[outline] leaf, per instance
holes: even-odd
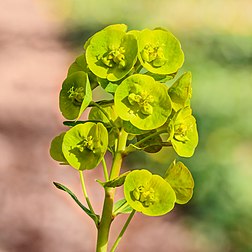
[[[116,178],[112,180],[110,180],[106,182],[102,182],[97,180],[103,187],[111,187],[116,188],[114,187],[119,187],[124,184],[124,183],[126,176],[131,172],[129,171],[127,172],[126,172],[122,174]]]
[[[167,75],[172,74],[177,72],[179,68],[183,65],[184,59],[184,55],[180,43],[175,36],[171,33],[165,30],[158,29],[154,30],[145,29],[138,34],[138,57],[140,61],[142,66],[150,72],[156,74],[163,75]]]
[[[99,122],[103,124],[105,123],[99,120],[87,120],[85,121],[65,121],[64,120],[63,125],[67,126],[72,127],[79,124],[84,124],[88,122],[99,123]]]
[[[116,216],[120,214],[127,214],[131,213],[133,209],[132,208],[127,202],[125,198],[119,200],[114,204],[113,209],[113,216]]]
[[[103,89],[107,92],[113,94],[114,94],[117,88],[120,83],[116,82],[111,82],[106,79],[98,78],[98,82]]]
[[[83,124],[87,121],[65,121],[64,120],[63,125],[67,126],[72,127],[79,124]]]
[[[63,154],[62,150],[62,146],[63,138],[65,134],[65,132],[62,132],[62,133],[54,138],[51,143],[50,150],[50,156],[55,160],[59,162],[62,162],[62,164],[66,164],[67,165],[68,163]]]
[[[152,175],[149,171],[145,170],[135,170],[126,176],[124,187],[124,192],[125,198],[130,206],[137,211],[150,216],[158,216],[163,215],[167,213],[173,209],[175,202],[176,198],[175,193],[170,184],[158,175]]]
[[[130,121],[131,124],[141,130],[150,130],[155,129],[159,127],[165,123],[172,110],[171,107],[171,101],[168,95],[167,87],[163,84],[155,81],[152,77],[140,74],[134,74],[125,79],[118,87],[115,94],[114,98],[115,102],[115,109],[120,118],[126,121]]]
[[[107,149],[108,143],[108,133],[106,128],[100,123],[96,123],[88,122],[84,124],[79,124],[73,127],[67,131],[63,139],[62,150],[65,157],[69,164],[76,169],[79,170],[93,169],[99,164],[105,153]]]
[[[59,183],[55,182],[52,183],[59,189],[64,191],[68,193],[81,208],[85,213],[93,219],[96,225],[97,226],[98,226],[99,220],[99,215],[97,215],[93,213],[81,203],[73,192],[71,191],[65,186]]]
[[[146,75],[148,75],[152,77],[157,81],[164,83],[168,81],[173,79],[175,77],[176,73],[171,74],[167,75],[154,74],[150,72],[147,72]]]
[[[166,172],[164,179],[169,183],[175,192],[176,194],[176,203],[180,204],[184,204],[188,202],[191,198],[193,194],[194,182],[192,175],[187,167],[181,162],[177,162],[177,164],[175,160],[174,161],[170,166]]]
[[[60,92],[59,103],[62,114],[66,119],[71,120],[78,119],[83,112],[92,100],[92,93],[90,85],[87,74],[84,72],[80,71],[72,74],[67,77],[64,81],[62,85],[62,88]]]
[[[126,132],[130,134],[136,135],[140,135],[149,132],[146,130],[142,130],[136,127],[129,122],[131,121],[123,121],[123,127]]]
[[[149,153],[155,153],[159,152],[162,148],[162,140],[159,134],[148,139],[138,146],[141,148],[146,152]],[[150,132],[145,134],[139,135],[137,137],[137,141],[139,141],[147,137],[157,131],[152,131]]]

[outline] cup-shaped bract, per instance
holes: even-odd
[[[78,170],[83,170],[92,169],[96,167],[100,162],[106,152],[108,144],[108,134],[107,130],[102,123],[85,122],[87,123],[77,125],[68,130],[63,138],[62,149],[64,156],[68,162],[71,166]]]
[[[86,58],[88,65],[89,69],[97,76],[104,79],[108,79],[110,81],[117,81],[121,79],[129,73],[133,67],[136,62],[138,49],[137,44],[137,40],[135,36],[131,34],[127,34],[125,31],[124,26],[111,26],[100,31],[93,35],[88,42],[86,46]]]
[[[70,66],[68,70],[67,76],[68,74],[68,76],[76,72],[82,71],[86,73],[87,73],[88,69],[84,53],[82,54],[75,59],[75,60]]]
[[[153,30],[145,29],[138,33],[138,57],[143,67],[150,72],[155,74],[166,75],[176,73],[183,64],[184,60],[184,55],[180,43],[176,37],[171,33],[165,30],[161,29],[157,29]]]
[[[158,216],[163,215],[167,213],[173,209],[176,199],[175,193],[170,184],[158,175],[154,175],[146,170],[135,170],[130,173],[127,176],[124,183],[124,192],[125,198],[130,206],[137,211],[150,216]]]
[[[89,81],[88,76],[85,72],[81,71],[79,71],[71,74],[63,81],[61,92],[60,90],[59,104],[62,115],[67,119],[71,120],[78,119],[89,104],[92,100],[92,92]]]
[[[114,99],[115,101],[115,107],[116,111],[120,118],[126,121],[130,121],[131,124],[138,128],[142,130],[151,130],[159,127],[165,123],[172,110],[171,106],[171,102],[170,98],[168,94],[167,87],[163,84],[155,81],[152,77],[145,75],[139,74],[135,74],[130,76],[123,81],[118,87],[115,93]]]
[[[198,134],[197,129],[196,120],[192,114],[192,111],[190,107],[186,107],[182,109],[181,109],[177,112],[174,115],[172,119],[168,125],[168,132],[169,134],[168,141],[170,141],[174,149],[179,156],[186,157],[191,157],[194,153],[196,147],[198,143]]]
[[[166,172],[164,178],[171,186],[175,192],[176,196],[176,203],[181,204],[186,204],[191,198],[193,194],[194,182],[192,175],[188,168],[181,162],[178,162],[174,161],[170,166]]]
[[[61,164],[67,164],[67,162],[63,154],[62,149],[62,144],[65,133],[66,132],[62,132],[62,133],[54,138],[51,143],[50,148],[50,156],[56,161],[61,162]]]
[[[95,87],[99,86],[98,85],[97,78],[89,69],[87,65],[85,54],[84,53],[82,54],[76,58],[76,59],[70,66],[68,70],[67,76],[68,76],[76,72],[82,71],[86,73],[87,73],[90,83],[92,91]]]
[[[168,93],[170,97],[172,102],[172,106],[175,111],[179,111],[178,110],[190,105],[190,101],[192,94],[192,85],[191,87],[192,76],[191,72],[186,72],[169,88]]]

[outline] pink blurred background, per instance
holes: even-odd
[[[96,231],[92,221],[82,212],[69,196],[55,188],[51,182],[57,181],[71,188],[82,201],[83,198],[78,173],[66,166],[60,166],[50,158],[49,153],[50,142],[63,128],[62,123],[63,119],[58,108],[58,94],[70,63],[75,59],[76,53],[70,50],[60,38],[67,28],[62,18],[63,14],[74,22],[74,17],[69,17],[68,8],[62,9],[59,4],[57,8],[51,6],[56,3],[48,1],[12,0],[0,1],[0,69],[1,73],[0,110],[0,198],[1,202],[0,211],[0,252],[73,252],[90,252],[95,250]],[[219,252],[223,251],[219,246],[208,240],[206,236],[190,228],[185,219],[180,217],[179,208],[165,217],[151,218],[137,214],[126,233],[117,251],[151,252],[155,251],[164,252]],[[95,202],[95,208],[99,213],[103,200],[102,190],[94,181],[97,177],[97,170],[85,173],[88,190],[91,201]],[[187,12],[185,6],[178,15],[173,14],[181,21],[180,25],[197,27],[198,23],[194,14],[190,24],[183,19]],[[235,16],[233,12],[227,18],[227,25],[221,24],[221,29],[229,29],[231,24],[236,31],[244,32],[243,28],[232,21]],[[120,230],[125,217],[120,217],[113,225],[111,235],[113,239]],[[163,8],[163,13],[156,18],[154,25],[164,23],[165,10],[172,11],[168,8]],[[219,25],[210,9],[206,17],[215,20],[214,27]],[[205,18],[202,13],[198,17],[201,22]],[[247,27],[252,27],[251,19],[245,19],[249,20]],[[170,26],[174,28],[177,24],[175,20]],[[249,16],[246,9],[245,14],[238,17]],[[140,11],[141,6],[137,5],[136,10]],[[217,7],[216,0],[213,9]]]

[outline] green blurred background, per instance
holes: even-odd
[[[62,119],[58,107],[58,94],[69,65],[82,51],[83,44],[88,37],[108,24],[125,23],[131,29],[155,28],[161,26],[171,31],[181,42],[185,57],[185,63],[178,76],[185,71],[191,70],[193,77],[193,87],[192,108],[197,121],[200,140],[194,156],[190,159],[180,158],[190,169],[195,180],[195,187],[193,199],[186,206],[176,206],[175,210],[166,216],[155,218],[137,215],[131,224],[118,251],[151,252],[252,252],[252,125],[252,0],[246,0],[173,0],[130,0],[126,1],[112,0],[56,0],[52,1],[46,0],[10,0],[0,2],[1,44],[1,83],[4,87],[0,101],[0,145],[1,149],[0,170],[0,194],[2,205],[0,212],[0,236],[0,252],[58,252],[80,251],[90,252],[94,250],[95,230],[89,221],[66,195],[56,191],[51,182],[58,181],[68,186],[81,197],[81,190],[76,173],[67,167],[59,167],[49,157],[48,150],[51,139],[63,129],[61,125]],[[169,155],[164,151],[150,156],[144,153],[130,155],[125,161],[125,168],[147,168],[157,173],[162,173],[176,156],[172,151]],[[97,172],[89,171],[87,180],[92,201],[103,202],[103,197],[92,185]],[[118,233],[119,225],[112,232],[112,236]]]
[[[180,39],[185,55],[185,63],[181,73],[185,70],[193,71],[193,92],[192,107],[197,120],[200,139],[199,145],[194,156],[190,159],[182,159],[191,170],[195,179],[195,190],[193,198],[187,206],[177,209],[183,217],[188,228],[192,230],[212,244],[212,251],[225,251],[244,252],[252,251],[252,195],[251,191],[252,171],[251,167],[252,157],[252,29],[252,1],[246,1],[219,0],[205,1],[188,0],[184,1],[154,1],[148,0],[132,1],[121,1],[115,0],[105,1],[61,0],[52,7],[64,24],[64,30],[60,37],[73,52],[81,52],[83,43],[91,34],[109,24],[118,23],[125,23],[132,29],[154,28],[159,26],[163,26],[171,31]],[[160,173],[167,167],[174,154],[168,160],[165,152],[153,155],[147,155],[143,153],[129,157],[126,164],[130,166],[152,168],[159,169]]]

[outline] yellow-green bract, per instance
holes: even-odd
[[[121,79],[129,73],[133,67],[136,62],[138,49],[137,48],[137,41],[134,35],[125,33],[125,26],[111,26],[108,28],[100,31],[93,35],[85,46],[86,50],[86,58],[88,65],[89,69],[96,75],[101,78],[106,79],[110,81],[117,81]]]
[[[164,179],[169,182],[169,183],[175,192],[176,194],[176,203],[181,204],[186,204],[191,198],[193,194],[194,182],[192,175],[189,170],[182,162],[178,162],[174,161],[170,166],[166,172]]]
[[[64,131],[63,133],[62,133],[54,138],[51,143],[50,150],[50,154],[53,159],[62,163],[63,164],[67,164],[67,162],[63,154],[62,149],[62,144],[65,133]]]
[[[150,72],[155,74],[166,75],[176,73],[183,64],[184,60],[184,55],[180,43],[173,34],[163,29],[158,29],[152,30],[146,29],[137,33],[138,45],[138,57],[140,61],[142,66]]]
[[[191,72],[186,72],[169,88],[168,93],[172,101],[172,106],[175,111],[179,111],[178,110],[190,105],[190,101],[192,94],[192,88],[191,86],[192,76]]]
[[[158,216],[163,215],[167,213],[173,209],[176,199],[175,193],[170,184],[158,175],[154,175],[148,171],[143,169],[144,170],[135,170],[128,174],[125,180],[124,187],[124,192],[125,198],[130,206],[137,211],[150,216]]]
[[[157,82],[151,77],[146,75],[139,74],[135,74],[130,76],[123,81],[118,87],[115,93],[115,107],[116,111],[120,118],[126,121],[130,121],[131,124],[138,128],[142,130],[151,130],[159,127],[165,123],[172,110],[171,103],[167,88],[164,84]]]
[[[62,114],[65,118],[70,120],[77,119],[80,117],[83,112],[87,107],[92,100],[92,93],[89,81],[88,76],[85,72],[81,71],[77,71],[68,76],[64,81],[62,85],[62,88],[60,92],[59,103]]]
[[[99,123],[86,122],[86,123],[77,125],[72,128],[66,132],[64,138],[63,137],[62,150],[65,158],[71,166],[78,170],[82,170],[91,169],[95,168],[100,162],[104,155],[107,149],[108,145],[108,134],[107,129],[102,125],[104,124]]]
[[[194,153],[194,151],[198,143],[198,135],[196,121],[193,115],[192,116],[192,111],[190,107],[186,107],[182,109],[181,109],[177,112],[175,114],[172,119],[168,125],[168,130],[169,136],[168,141],[170,141],[174,149],[179,156],[186,157],[191,157]]]

